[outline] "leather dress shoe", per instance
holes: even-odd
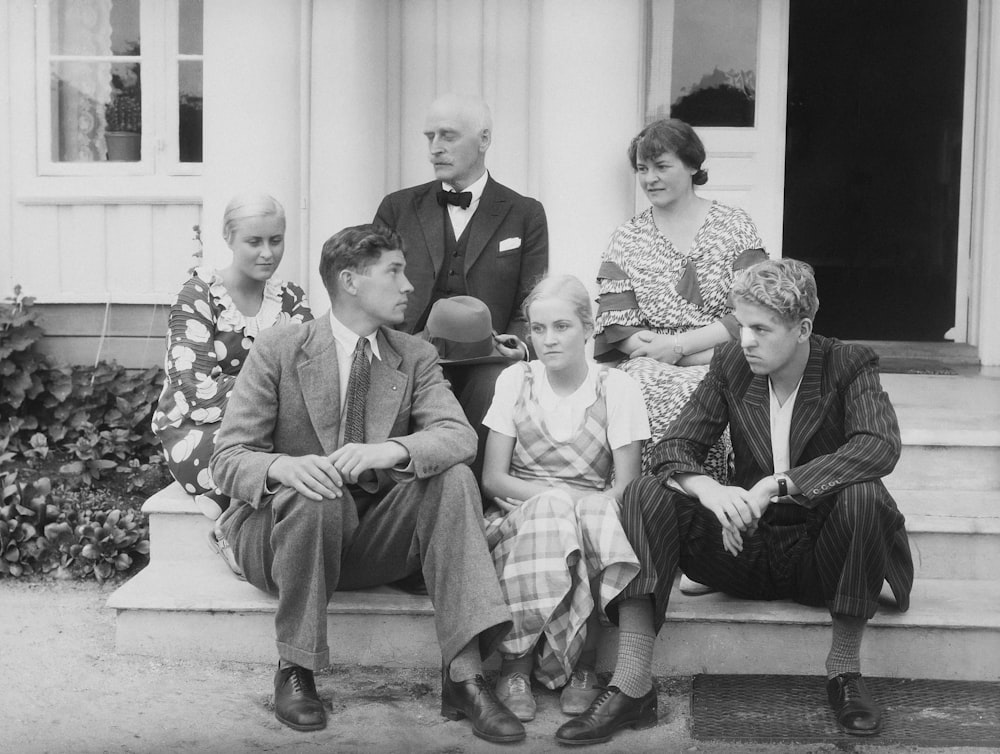
[[[882,710],[871,697],[860,673],[850,672],[841,674],[827,681],[828,699],[840,726],[848,734],[860,736],[876,736],[882,729]]]
[[[655,725],[657,721],[657,692],[655,686],[645,695],[637,699],[630,697],[615,687],[610,687],[604,690],[583,714],[563,724],[556,732],[556,740],[560,743],[570,745],[586,745],[600,743],[610,740],[614,733],[625,727],[646,728]]]
[[[326,712],[317,692],[312,671],[297,665],[290,665],[284,668],[279,667],[274,680],[275,690],[274,695],[276,719],[295,730],[306,731],[320,730],[326,727]]]
[[[496,743],[505,743],[521,741],[525,738],[525,730],[522,724],[497,698],[493,688],[482,675],[476,675],[474,679],[460,682],[452,681],[448,672],[445,669],[442,673],[442,686],[441,715],[451,720],[458,720],[468,717],[472,724],[473,733],[480,738]]]

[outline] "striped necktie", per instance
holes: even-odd
[[[365,417],[366,400],[370,385],[371,367],[368,355],[369,341],[365,338],[359,338],[354,354],[348,382],[345,419],[344,443],[364,443]]]

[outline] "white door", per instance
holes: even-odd
[[[647,13],[648,65],[645,112],[647,121],[672,115],[692,123],[706,146],[709,182],[698,190],[701,195],[746,209],[756,223],[771,257],[781,256],[785,137],[789,0],[650,0]],[[641,191],[636,189],[639,210],[648,205]]]

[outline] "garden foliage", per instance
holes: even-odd
[[[57,450],[70,459],[59,471],[76,476],[80,484],[89,485],[108,473],[125,473],[140,487],[145,470],[162,463],[160,448],[150,429],[150,417],[163,383],[162,369],[154,368],[135,373],[113,363],[102,362],[92,367],[54,365],[35,346],[43,335],[31,297],[21,297],[20,287],[0,305],[0,484],[3,494],[0,510],[0,576],[56,570],[103,579],[130,566],[134,555],[148,553],[146,526],[139,513],[114,510],[64,510],[46,478],[24,485],[9,468],[15,460],[44,459]]]

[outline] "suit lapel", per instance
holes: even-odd
[[[492,178],[488,177],[479,205],[470,222],[469,228],[470,232],[465,259],[465,267],[466,273],[475,263],[511,208],[511,204],[500,192]]]
[[[371,381],[366,404],[366,437],[373,441],[388,438],[398,416],[407,383],[407,377],[396,369],[401,361],[401,357],[389,344],[381,329],[377,336],[381,359],[372,359]]]
[[[807,441],[816,431],[820,425],[825,414],[825,404],[822,398],[822,378],[824,362],[824,352],[812,338],[810,344],[810,354],[799,389],[791,420],[791,429],[789,445],[789,460],[793,467],[800,457]]]
[[[422,229],[425,248],[421,251],[407,248],[407,254],[418,253],[425,253],[431,258],[432,268],[436,277],[443,263],[444,255],[444,210],[437,204],[436,191],[440,187],[440,183],[434,182],[426,185],[424,193],[416,193],[414,200],[414,208]]]
[[[755,375],[747,369],[746,373],[750,378],[742,399],[738,404],[739,418],[757,464],[762,470],[773,469],[770,426],[770,408],[767,375]]]
[[[303,346],[305,358],[298,366],[299,380],[309,419],[321,443],[324,453],[329,454],[338,448],[341,407],[339,401],[339,375],[336,348],[328,316],[323,316],[317,321],[313,336]]]

